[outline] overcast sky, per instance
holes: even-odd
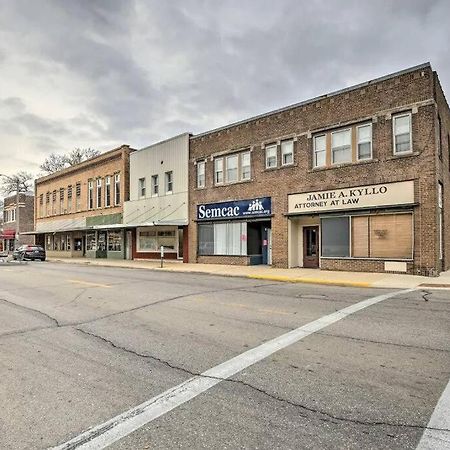
[[[157,0],[84,0],[0,0],[0,172],[11,174],[21,169],[38,173],[38,166],[49,152],[68,152],[76,147],[91,147],[103,151],[125,143],[138,148],[186,131],[197,133],[428,61],[438,72],[445,91],[450,97],[450,0],[339,1],[289,0]]]

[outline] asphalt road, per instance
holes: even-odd
[[[121,426],[103,427],[97,434],[101,438],[108,427],[117,435],[110,449],[208,448],[315,449],[416,449],[450,377],[450,291],[405,291],[306,285],[200,275],[35,262],[24,265],[0,265],[0,449],[37,449],[60,445],[124,412]],[[176,390],[145,407],[126,415],[127,411],[177,386]],[[438,448],[445,448],[450,431],[430,430],[439,434]],[[376,304],[356,310],[363,300],[376,298]],[[133,431],[131,423],[136,417],[146,419]],[[235,373],[222,377],[211,374],[224,373],[232,367]],[[199,387],[203,382],[212,384],[203,391]],[[213,368],[210,376],[198,375]]]

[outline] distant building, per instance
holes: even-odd
[[[121,146],[78,164],[38,179],[35,183],[35,226],[36,242],[46,247],[48,257],[78,257],[131,259],[131,242],[127,243],[122,223],[123,217],[123,204],[129,197],[129,157],[134,150],[127,145]]]
[[[14,250],[16,237],[17,236],[19,240],[18,245],[29,244],[34,244],[34,235],[22,234],[33,231],[34,219],[34,196],[32,192],[28,192],[19,194],[19,208],[17,208],[17,198],[16,194],[11,195],[4,199],[3,216],[3,227],[0,236],[0,249],[4,251],[11,252]],[[17,218],[19,214],[19,229],[17,229]]]
[[[185,133],[134,152],[130,155],[130,200],[124,203],[124,224],[127,228],[127,234],[132,240],[132,254],[135,259],[144,259],[160,258],[160,248],[164,247],[164,257],[168,259],[187,259],[188,193],[188,169],[189,147],[189,134]]]

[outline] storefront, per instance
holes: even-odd
[[[185,238],[185,226],[156,225],[150,226],[140,226],[136,227],[136,240],[133,255],[135,259],[160,259],[161,246],[164,250],[164,258],[174,260],[179,259],[183,259]]]
[[[411,272],[414,258],[414,181],[398,182],[288,195],[288,212],[289,224],[288,233],[289,267],[299,267],[320,268],[334,270],[358,270],[398,272]]]
[[[5,229],[1,235],[0,236],[1,250],[5,252],[10,252],[14,251],[15,242],[16,236],[15,230],[13,229]]]
[[[198,204],[197,209],[197,226],[198,246],[197,250],[198,262],[240,264],[252,265],[257,264],[271,264],[272,258],[271,220],[272,214],[271,201],[270,197],[205,204]]]

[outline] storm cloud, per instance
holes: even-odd
[[[185,131],[197,133],[428,61],[439,74],[444,90],[450,90],[450,29],[448,22],[450,3],[446,0],[347,1],[253,0],[188,0],[158,1],[84,0],[65,2],[54,0],[0,0],[0,172],[12,173],[20,169],[37,173],[39,164],[49,152],[66,152],[76,147],[90,147],[104,150],[126,143],[138,148]]]

